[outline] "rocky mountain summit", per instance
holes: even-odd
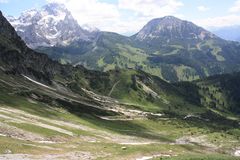
[[[82,65],[89,69],[104,71],[108,71],[117,68],[125,69],[130,68],[144,71],[157,76],[169,82],[186,81],[190,81],[209,76],[218,74],[235,72],[239,71],[239,61],[240,63],[239,52],[240,44],[237,42],[231,42],[220,38],[214,34],[191,22],[177,18],[172,16],[168,16],[151,20],[137,33],[130,37],[125,36],[115,33],[100,31],[94,27],[87,25],[80,26],[63,4],[50,3],[44,6],[39,10],[34,9],[25,12],[17,19],[10,17],[8,19],[14,27],[18,34],[27,44],[31,48],[42,53],[46,53],[49,57],[62,63],[63,64]]]
[[[157,40],[157,39],[162,43],[172,44],[177,42],[181,42],[182,43],[191,41],[198,42],[198,43],[202,41],[207,40],[214,38],[218,38],[215,35],[208,31],[188,21],[182,20],[172,16],[168,16],[161,18],[157,18],[150,21],[136,34],[132,37],[135,39],[141,41],[147,41],[151,42],[153,40]]]
[[[78,23],[73,17],[72,15],[63,4],[51,3],[44,6],[39,10],[33,9],[23,12],[18,18],[8,17],[9,22],[12,24],[17,32],[27,44],[29,47],[34,48],[41,46],[53,46],[60,45],[65,46],[76,40],[89,41],[91,40],[90,36],[91,32],[85,30],[80,27]]]
[[[118,68],[104,72],[88,70],[81,66],[64,65],[52,60],[46,55],[37,52],[27,47],[0,11],[0,137],[0,159],[92,159],[140,159],[159,158],[188,159],[219,160],[234,160],[239,159],[239,132],[240,95],[238,87],[240,80],[240,73],[216,76],[201,80],[191,82],[169,83],[157,77],[139,70]],[[147,55],[142,50],[131,48],[131,39],[120,35],[112,33],[101,32],[97,42],[95,52],[90,53],[90,58],[94,58],[92,53],[106,53],[98,64],[111,63],[111,59],[107,59],[119,51],[122,61],[117,62],[131,62],[126,57],[136,60]]]

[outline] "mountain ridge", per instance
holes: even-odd
[[[78,40],[89,41],[91,40],[91,36],[89,32],[81,28],[78,23],[67,9],[63,4],[54,3],[50,3],[42,7],[40,10],[33,9],[26,11],[20,15],[20,17],[16,19],[12,18],[9,19],[10,23],[14,26],[17,32],[31,48],[35,48],[41,46],[51,46],[62,45],[64,46],[69,44],[74,41]]]
[[[169,39],[176,38],[184,38],[185,40],[189,38],[189,36],[192,36],[197,39],[198,38],[202,40],[203,40],[206,38],[211,38],[216,37],[211,33],[202,28],[197,26],[191,22],[184,20],[182,20],[173,16],[167,16],[160,18],[156,18],[150,21],[137,33],[132,37],[135,38],[138,40],[143,40],[149,38],[160,38],[157,36],[162,35],[164,36],[164,32],[174,32],[171,34],[167,34]],[[182,34],[184,32],[189,32],[190,35],[186,36]],[[190,32],[194,30],[200,33],[197,34],[192,33]],[[188,31],[184,31],[185,28]],[[163,43],[169,43],[167,41]]]
[[[41,46],[34,49],[47,54],[53,59],[65,64],[69,63],[75,65],[80,64],[89,69],[104,71],[111,70],[117,68],[121,68],[125,69],[130,68],[144,71],[157,76],[171,82],[184,81],[190,81],[216,74],[229,73],[236,71],[238,71],[240,59],[238,55],[239,43],[226,41],[220,38],[208,31],[190,22],[171,16],[160,18],[158,18],[151,21],[144,26],[142,30],[130,37],[124,36],[114,33],[97,31],[91,33],[86,31],[89,40],[79,38],[81,39],[67,37],[73,40],[68,45]]]
[[[156,19],[143,27],[143,31],[147,27],[149,31],[153,31],[153,34],[149,32],[150,33],[139,32],[143,35],[150,35],[147,39],[141,40],[136,39],[137,34],[131,37],[128,37],[117,34],[105,34],[109,32],[99,32],[98,36],[92,44],[82,44],[71,46],[72,48],[78,48],[76,53],[68,54],[66,55],[67,50],[61,47],[55,51],[50,48],[40,50],[57,60],[61,59],[70,63],[74,60],[73,64],[81,64],[90,69],[95,69],[105,71],[113,69],[116,67],[123,68],[130,68],[139,69],[158,76],[168,81],[174,82],[179,81],[189,81],[215,74],[228,73],[233,71],[237,71],[237,67],[239,59],[237,55],[237,51],[239,47],[239,43],[229,42],[218,37],[202,28],[197,26],[190,22],[177,19],[173,17],[166,17],[164,18]],[[162,20],[166,20],[167,25],[163,24],[163,29],[159,30]],[[177,24],[174,29],[170,29],[172,26],[168,24],[176,23],[177,20]],[[64,50],[64,55],[61,55],[61,50]],[[86,45],[88,49],[85,50]],[[151,23],[150,27],[147,26]]]
[[[240,80],[239,74],[230,76],[213,77],[203,80],[173,84],[140,70],[118,68],[104,72],[88,70],[81,66],[64,65],[52,60],[45,55],[28,48],[15,31],[8,21],[0,13],[0,114],[1,119],[0,131],[1,135],[0,159],[27,159],[87,159],[91,158],[120,159],[145,158],[147,154],[155,156],[159,152],[161,158],[168,157],[179,159],[193,158],[214,159],[235,160],[238,153],[239,139],[239,92],[238,88]],[[117,39],[118,35],[113,33],[104,33],[99,43],[107,45],[114,40],[126,42],[124,37]],[[109,52],[114,52],[114,48],[110,48]],[[124,48],[129,50],[133,48]]]
[[[240,39],[240,34],[239,36],[240,26],[238,25],[234,25],[236,26],[222,27],[216,28],[212,28],[211,31],[220,37],[227,40],[232,41],[238,41],[239,43]]]
[[[0,32],[0,73],[7,77],[8,74],[16,77],[15,83],[27,77],[27,80],[40,84],[43,86],[48,86],[57,92],[64,93],[68,90],[72,93],[78,94],[86,98],[86,90],[88,90],[98,94],[106,96],[110,93],[111,97],[124,102],[129,102],[140,105],[140,101],[145,105],[154,106],[158,104],[163,104],[165,98],[155,95],[158,94],[165,96],[164,90],[172,95],[180,98],[184,96],[171,85],[157,77],[151,75],[141,71],[129,70],[114,70],[106,72],[92,71],[88,70],[81,66],[62,65],[56,61],[49,59],[47,55],[33,51],[34,50],[28,48],[18,35],[10,24],[0,13],[0,27],[4,32]],[[16,43],[1,43],[3,42],[11,40]],[[170,88],[171,92],[166,90],[165,88]],[[157,90],[151,89],[154,85]],[[190,105],[195,106],[189,102],[185,101]],[[144,89],[140,86],[143,86],[149,89]],[[176,102],[181,104],[183,100]],[[160,85],[162,85],[163,89],[160,89]],[[145,97],[140,100],[139,97]],[[130,95],[126,97],[127,94],[131,94]],[[114,85],[118,82],[117,86]],[[95,100],[92,101],[96,103]]]

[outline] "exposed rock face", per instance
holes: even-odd
[[[216,36],[200,27],[197,26],[191,22],[185,21],[172,16],[166,16],[166,17],[154,19],[152,20],[143,27],[134,37],[138,40],[142,41],[147,40],[157,39],[159,38],[163,40],[168,43],[172,41],[183,40],[191,40],[189,39],[197,40],[202,41],[200,40],[205,40],[213,38],[216,38]]]
[[[17,32],[23,39],[29,47],[34,48],[41,46],[51,46],[62,45],[64,46],[69,44],[72,42],[77,40],[90,41],[92,36],[90,32],[81,28],[78,23],[64,5],[55,3],[51,3],[44,6],[39,10],[34,9],[23,12],[20,17],[16,19],[12,17],[8,17],[9,22],[13,25]]]
[[[0,11],[0,65],[6,72],[10,72],[16,74],[24,74],[29,75],[37,79],[50,83],[50,79],[52,78],[54,74],[63,72],[68,69],[71,70],[71,66],[63,66],[54,61],[50,60],[47,55],[38,53],[30,49],[26,46],[24,42],[17,34],[14,29],[11,25],[2,14]],[[70,73],[68,70],[65,74]]]

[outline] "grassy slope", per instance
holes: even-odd
[[[235,160],[239,159],[236,157],[232,157],[224,155],[205,155],[197,154],[195,155],[185,155],[177,157],[171,158],[157,158],[153,160]]]
[[[224,116],[235,117],[239,117],[240,110],[239,109],[239,98],[240,100],[238,87],[239,85],[239,80],[240,78],[239,73],[234,73],[236,74],[231,74],[214,76],[212,77],[201,80],[195,81],[193,83],[183,82],[178,84],[177,86],[183,89],[183,92],[192,96],[192,98],[198,100],[200,104],[210,109],[215,112]]]
[[[162,119],[155,120],[109,121],[100,119],[90,114],[82,113],[80,109],[79,114],[75,114],[68,111],[68,107],[57,104],[38,102],[34,104],[30,102],[24,97],[14,94],[9,94],[19,89],[16,87],[12,87],[0,81],[0,103],[1,107],[10,107],[22,110],[37,116],[49,118],[51,119],[69,121],[90,127],[95,129],[113,134],[127,135],[139,138],[145,138],[156,141],[164,142],[167,144],[140,145],[136,146],[129,145],[121,145],[114,142],[106,142],[100,138],[100,142],[92,144],[93,143],[82,140],[77,137],[72,137],[67,135],[63,135],[55,131],[36,126],[33,126],[25,124],[11,124],[24,130],[30,131],[29,128],[30,126],[33,133],[37,133],[52,138],[57,135],[63,138],[68,138],[68,143],[58,144],[47,144],[48,147],[62,148],[62,151],[57,151],[31,146],[29,145],[46,146],[46,145],[29,142],[6,137],[1,137],[0,146],[0,152],[2,153],[9,149],[14,153],[42,154],[47,152],[50,153],[64,153],[70,151],[67,147],[69,145],[75,145],[77,150],[86,151],[94,153],[102,151],[112,154],[103,159],[117,159],[124,156],[126,159],[159,153],[166,154],[175,154],[180,155],[184,152],[186,154],[197,153],[201,150],[206,153],[201,147],[192,145],[172,145],[168,144],[183,136],[194,136],[207,135],[209,138],[214,137],[213,143],[218,144],[219,143],[224,146],[219,149],[219,152],[231,150],[233,146],[237,145],[236,140],[238,139],[236,133],[227,133],[231,130],[223,131],[219,134],[219,130],[213,128],[210,124],[204,122],[200,126],[198,121],[186,121],[184,120],[171,118],[166,120]],[[84,131],[78,130],[65,126],[61,126],[61,128],[71,131],[80,136],[99,137],[98,133],[94,133],[93,131]],[[124,146],[128,146],[125,151],[120,148]],[[28,82],[24,82],[31,86],[35,86]],[[80,147],[76,142],[82,142]],[[216,155],[213,157],[222,157],[222,155]],[[212,152],[209,152],[210,156],[211,157]],[[9,77],[6,76],[4,80],[5,80]],[[17,142],[19,145],[15,145]]]
[[[155,43],[148,44],[136,42],[130,38],[113,33],[104,32],[99,34],[98,40],[92,44],[76,44],[76,46],[58,48],[54,50],[53,48],[44,49],[40,50],[63,63],[69,62],[73,64],[81,64],[90,69],[94,69],[104,71],[108,71],[117,68],[128,69],[126,68],[140,69],[146,72],[172,82],[183,81],[191,81],[211,75],[214,75],[220,73],[228,73],[234,71],[238,71],[238,63],[239,59],[237,55],[237,51],[240,46],[236,43],[232,43],[217,39],[213,39],[200,42],[196,44],[190,41],[189,46],[185,46],[181,41],[175,44],[162,44],[158,41]]]
[[[201,113],[206,111],[206,109],[194,103],[197,103],[193,101],[185,95],[180,92],[176,87],[164,81],[159,78],[146,73],[145,72],[132,70],[129,70],[114,70],[104,73],[96,72],[92,72],[92,73],[88,71],[83,73],[78,71],[73,77],[76,80],[71,83],[72,88],[77,91],[80,87],[84,87],[94,91],[100,94],[108,96],[110,93],[110,96],[117,99],[121,102],[133,107],[142,109],[147,111],[156,112],[168,112],[177,114],[181,115],[185,115],[189,113]],[[97,78],[100,81],[96,81]]]
[[[207,113],[208,109],[197,105],[195,99],[189,98],[174,86],[158,78],[139,71],[128,70],[116,71],[112,71],[105,73],[90,71],[80,67],[74,68],[70,66],[62,66],[49,60],[46,56],[37,54],[30,50],[16,37],[15,42],[7,45],[2,42],[1,58],[9,60],[0,62],[1,68],[0,95],[0,100],[1,108],[15,108],[37,116],[58,120],[69,121],[90,127],[93,129],[80,131],[64,125],[57,126],[71,131],[79,136],[75,136],[63,135],[55,130],[39,126],[37,124],[23,123],[17,124],[2,117],[1,122],[29,131],[33,128],[33,132],[49,138],[56,138],[55,135],[60,136],[60,139],[68,138],[68,142],[64,144],[56,144],[48,145],[62,149],[63,153],[70,150],[69,145],[74,145],[76,150],[80,150],[90,151],[96,153],[103,150],[111,154],[107,159],[117,159],[124,154],[127,159],[140,155],[147,154],[154,154],[158,152],[165,152],[170,154],[170,150],[177,154],[182,154],[182,152],[192,153],[202,151],[203,153],[207,152],[205,147],[197,145],[170,145],[178,138],[185,136],[198,136],[205,135],[209,138],[211,142],[221,147],[214,152],[229,152],[236,147],[239,141],[239,131],[234,125],[238,120],[227,120],[222,117],[216,119],[212,119],[208,122],[196,119],[184,120],[184,116],[191,113],[196,113],[214,117],[213,113]],[[163,112],[167,115],[162,119],[136,119],[128,121],[121,120],[111,121],[99,118],[99,116],[114,116],[119,114],[102,110],[103,105],[86,96],[81,87],[106,95],[107,96],[115,84],[111,96],[118,99],[124,103],[132,103],[130,104],[121,104],[126,107],[137,108],[148,111]],[[8,137],[3,137],[1,144],[1,152],[10,149],[17,153],[45,153],[50,149],[40,149],[31,145],[36,142],[21,141]],[[164,144],[145,145],[133,146],[129,145],[127,151],[120,148],[126,146],[110,140],[106,141],[103,137],[108,137],[110,134],[116,134],[115,138],[118,142],[119,136],[133,136],[139,140],[143,138],[160,142],[164,142]],[[62,90],[61,93],[41,87],[28,81],[14,71],[22,72],[42,82]],[[99,138],[100,142],[93,145],[92,143],[81,138],[81,135],[90,136]],[[49,82],[48,80],[58,81],[58,84]],[[13,114],[19,118],[23,118],[17,113]],[[8,41],[8,31],[4,38]],[[13,145],[17,143],[21,143],[18,147]],[[13,30],[9,33],[16,35]],[[22,65],[16,64],[20,60]],[[11,67],[19,67],[12,70]],[[1,114],[7,116],[6,112]],[[52,127],[56,125],[51,122]],[[26,146],[24,143],[32,144]],[[71,92],[67,89],[71,89],[74,93]],[[51,151],[57,153],[61,151]],[[14,50],[10,49],[15,46]],[[38,101],[33,103],[32,100]],[[90,105],[98,106],[97,108]]]

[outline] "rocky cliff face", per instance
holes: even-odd
[[[44,6],[39,10],[34,9],[23,12],[19,18],[8,17],[9,22],[13,25],[17,32],[23,39],[29,47],[34,48],[41,46],[52,46],[61,45],[65,46],[76,40],[89,41],[91,40],[91,33],[81,28],[78,23],[64,5],[55,3],[51,3]]]
[[[217,38],[215,35],[196,25],[191,22],[185,21],[172,16],[165,16],[167,17],[153,19],[144,26],[137,34],[132,37],[137,40],[142,41],[146,41],[157,40],[157,39],[162,42],[159,43],[165,43],[169,44],[179,42],[181,41],[181,43],[192,41],[195,42],[200,42],[206,40],[212,39],[213,38]]]
[[[39,53],[37,53],[26,46],[24,42],[17,34],[14,29],[8,21],[3,16],[1,12],[0,14],[0,63],[1,69],[7,72],[15,74],[23,74],[28,75],[40,80],[50,83],[50,79],[56,74],[62,72],[69,67],[66,66],[62,66],[56,62],[49,59],[47,55]]]

